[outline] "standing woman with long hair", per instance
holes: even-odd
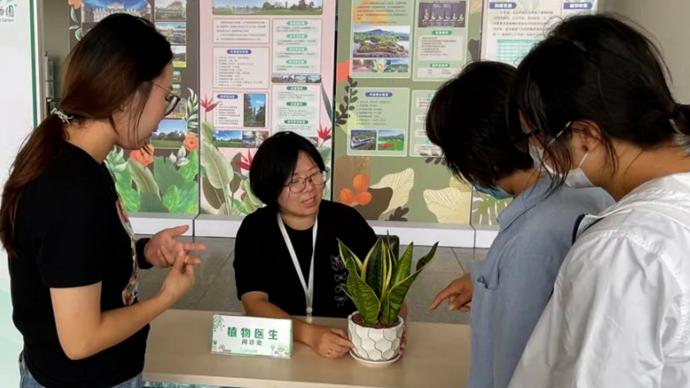
[[[70,54],[60,106],[33,131],[20,149],[3,192],[0,214],[0,237],[9,257],[14,323],[23,336],[24,346],[20,359],[21,387],[140,387],[149,322],[172,305],[194,285],[194,267],[200,259],[189,255],[189,251],[203,249],[202,245],[177,241],[176,237],[185,231],[186,227],[167,229],[148,239],[135,240],[127,216],[119,202],[114,183],[104,163],[107,154],[117,145],[126,149],[137,149],[143,147],[162,118],[173,109],[179,99],[170,92],[172,73],[170,45],[149,21],[128,15],[116,14],[103,19],[78,43]],[[142,302],[137,301],[137,270],[151,266],[172,267],[157,295]]]
[[[511,387],[626,387],[689,387],[690,380],[690,109],[674,100],[667,83],[665,67],[658,51],[648,38],[627,24],[609,16],[576,16],[558,25],[521,63],[514,86],[517,105],[523,117],[523,130],[531,135],[531,144],[543,151],[543,162],[568,185],[574,187],[602,187],[618,202],[600,214],[585,217],[577,230],[575,243],[564,260],[556,280],[552,297],[533,332],[511,381]]]

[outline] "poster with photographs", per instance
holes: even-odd
[[[271,134],[282,131],[292,131],[309,139],[317,146],[330,172],[332,143],[333,75],[335,48],[335,2],[294,0],[269,1],[257,0],[200,0],[200,47],[202,111],[201,116],[201,213],[230,216],[244,216],[263,205],[250,193],[248,176],[253,157],[261,143]],[[330,197],[329,183],[323,195]]]
[[[466,64],[479,59],[482,15],[482,0],[343,0],[338,2],[338,42],[336,75],[336,97],[333,199],[354,208],[367,220],[404,222],[469,224],[473,207],[472,189],[453,178],[445,166],[442,153],[426,136],[425,124],[426,114],[435,90],[445,82],[459,73]]]
[[[548,30],[563,19],[574,15],[595,13],[598,8],[598,0],[514,0],[510,2],[492,0],[484,2],[483,13],[482,40],[482,59],[498,61],[517,66],[523,58],[536,43],[543,39]]]
[[[196,1],[180,0],[82,0],[78,2],[69,0],[71,45],[75,45],[93,26],[107,16],[117,13],[125,13],[146,19],[170,42],[172,54],[172,83],[168,94],[178,96],[180,100],[173,111],[163,119],[151,137],[147,149],[129,151],[117,149],[109,155],[106,163],[111,168],[123,206],[128,213],[151,212],[190,215],[198,214],[199,207],[199,112],[201,102],[198,97],[198,73],[199,69],[198,50],[198,5]]]

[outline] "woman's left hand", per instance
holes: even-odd
[[[200,258],[190,255],[191,251],[205,250],[205,245],[198,243],[180,241],[176,239],[186,232],[189,227],[185,225],[165,229],[159,232],[152,237],[145,246],[144,253],[146,260],[153,265],[162,268],[171,266],[175,263],[176,253],[181,249],[186,253],[185,264],[190,264],[195,265],[200,263]]]

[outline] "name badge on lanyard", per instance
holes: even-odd
[[[309,271],[309,276],[308,283],[306,282],[294,248],[292,244],[283,221],[278,213],[277,218],[279,227],[301,284],[303,288],[305,296],[306,314],[307,322],[312,322],[314,283],[314,265],[315,249],[318,226],[318,216],[312,229],[312,250]]]

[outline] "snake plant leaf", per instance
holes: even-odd
[[[348,272],[347,284],[340,285],[348,297],[353,301],[365,324],[371,326],[379,324],[389,327],[397,323],[400,310],[410,287],[427,264],[432,260],[435,255],[438,243],[434,245],[426,255],[419,260],[415,272],[411,273],[413,250],[413,245],[411,243],[400,258],[396,258],[391,248],[391,239],[387,237],[379,237],[363,262],[360,262],[358,258],[342,241],[338,240],[341,260]]]
[[[348,279],[343,289],[353,302],[357,309],[365,324],[373,326],[378,323],[378,318],[381,305],[380,301],[373,289],[363,280],[358,275],[357,264],[353,258],[349,257],[345,263],[348,274]]]
[[[438,242],[432,246],[432,247],[429,252],[418,261],[415,269],[417,273],[421,272],[421,271],[435,256],[436,251],[438,246]]]
[[[414,246],[411,242],[407,247],[403,254],[396,263],[394,269],[393,273],[392,280],[393,285],[400,283],[404,279],[408,277],[411,273],[413,254]]]
[[[357,266],[358,272],[357,277],[362,270],[362,261],[339,239],[337,239],[340,256],[344,266],[347,267],[347,260],[353,259]]]
[[[381,301],[381,322],[386,325],[393,325],[397,322],[398,316],[404,300],[411,286],[423,269],[434,257],[437,249],[438,243],[436,243],[425,256],[418,261],[415,272],[394,285],[393,286],[390,291]]]
[[[382,292],[384,288],[384,283],[386,276],[386,249],[383,238],[378,238],[376,242],[365,259],[363,265],[361,278],[375,291],[377,296],[382,296]]]

